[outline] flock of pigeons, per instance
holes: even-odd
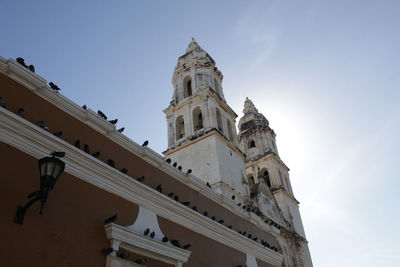
[[[78,138],[73,145],[96,158],[100,157],[100,150],[91,154],[90,149],[88,144],[84,144],[81,147],[81,143]],[[253,212],[258,216],[263,216],[262,212],[256,207],[249,205],[244,205],[241,207],[249,212]],[[35,69],[33,65],[26,65],[23,58],[18,57],[16,61],[34,73]],[[177,247],[185,249],[189,249],[192,245],[188,244],[182,246],[180,245],[179,240],[170,240],[171,244]],[[278,248],[272,246],[262,239],[260,242],[263,246],[278,252]],[[249,233],[238,231],[239,234],[246,236],[256,242],[258,242],[258,238],[254,236],[254,237]],[[40,120],[36,124],[41,128],[48,131],[49,130],[44,121]],[[179,197],[172,192],[165,194],[175,201],[179,202]],[[263,221],[280,229],[280,225],[267,218]],[[143,234],[152,238],[154,238],[155,234],[153,230],[150,234],[150,230],[148,227]],[[57,85],[52,82],[49,83],[50,88],[57,92],[61,90]],[[16,114],[23,118],[25,115],[25,111],[22,107],[17,110]],[[115,221],[118,215],[115,215],[105,220],[105,224]],[[118,256],[124,259],[128,259],[130,255],[126,252],[121,252]],[[0,96],[0,107],[6,108],[6,101]],[[102,118],[107,121],[107,116],[100,110],[96,113]],[[115,169],[115,163],[112,159],[108,159],[107,164]],[[145,258],[135,261],[135,263],[142,264],[146,263],[148,259]],[[112,248],[107,248],[102,250],[106,255],[112,252]],[[162,185],[160,184],[155,188],[158,192],[163,193]],[[58,131],[53,133],[53,134],[61,139],[62,131]],[[177,166],[177,162],[175,162],[171,165],[181,171],[183,166]],[[108,122],[114,125],[118,123],[118,119],[108,120]],[[180,202],[184,206],[190,207],[190,201]],[[127,175],[128,170],[126,168],[123,168],[119,171]],[[140,182],[144,182],[145,176],[135,179]],[[142,144],[142,148],[148,146],[149,142],[147,140]],[[168,238],[164,236],[161,242],[169,242]],[[120,133],[123,132],[125,128],[123,127],[116,130]],[[199,212],[197,207],[193,205],[192,210]],[[224,220],[220,219],[217,223],[224,224]],[[207,217],[209,212],[205,211],[202,214]],[[186,174],[192,173],[192,169],[188,169]],[[212,188],[208,181],[205,186]],[[168,158],[166,162],[170,164],[172,160]],[[215,221],[216,220],[215,216],[211,216],[210,218]],[[86,110],[88,106],[84,105],[81,107]],[[232,225],[228,225],[227,227],[232,230]],[[236,196],[232,195],[232,200],[234,200]],[[241,206],[241,202],[236,205]]]

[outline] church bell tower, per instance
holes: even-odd
[[[172,160],[171,165],[175,162],[185,170],[189,169],[193,170],[193,175],[208,183],[218,192],[230,197],[234,194],[249,194],[245,175],[244,155],[238,147],[239,146],[235,124],[236,114],[225,101],[222,85],[223,75],[218,69],[214,60],[199,45],[193,38],[184,55],[179,58],[173,74],[172,81],[174,92],[169,107],[164,110],[167,119],[168,129],[168,149],[162,153]]]

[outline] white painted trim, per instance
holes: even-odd
[[[258,265],[256,259],[253,255],[246,254],[246,267],[258,267]]]
[[[159,226],[158,221],[157,214],[140,206],[139,208],[139,212],[135,222],[131,225],[126,227],[129,229],[135,232],[140,233],[144,233],[144,231],[148,228],[150,232],[150,233],[154,231],[155,235],[153,239],[160,241],[162,241],[163,237],[165,236],[162,232],[161,228]]]
[[[160,216],[200,234],[232,248],[236,249],[245,253],[250,253],[261,260],[274,265],[278,266],[282,259],[282,255],[264,247],[260,244],[251,240],[228,228],[206,217],[179,203],[109,166],[105,163],[91,156],[70,144],[11,112],[3,108],[0,108],[0,141],[15,147],[36,158],[40,158],[45,156],[55,150],[67,152],[63,160],[66,164],[65,171],[70,174],[87,182],[156,213]]]
[[[119,242],[119,246],[127,250],[164,262],[171,264],[177,265],[178,263],[182,263],[187,262],[189,257],[190,257],[191,251],[182,249],[169,244],[158,241],[142,235],[135,232],[126,227],[125,227],[111,223],[104,226],[107,238],[111,240],[111,243],[115,241]],[[120,248],[116,247],[112,248],[117,251]]]

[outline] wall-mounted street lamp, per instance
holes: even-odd
[[[39,214],[42,215],[44,206],[47,200],[49,192],[55,185],[58,179],[64,170],[65,166],[65,163],[59,159],[65,156],[65,152],[53,152],[51,157],[46,157],[39,160],[40,184],[40,190],[35,191],[28,195],[31,200],[23,207],[19,206],[17,208],[16,215],[13,221],[18,224],[23,224],[25,214],[28,208],[35,202],[41,200],[41,205]]]

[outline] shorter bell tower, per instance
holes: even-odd
[[[298,234],[305,239],[305,235],[298,207],[299,202],[295,198],[292,189],[289,177],[289,169],[280,158],[278,152],[275,139],[276,135],[273,129],[270,128],[268,120],[259,112],[250,99],[246,98],[243,111],[244,115],[239,122],[239,136],[240,146],[247,156],[246,161],[246,170],[249,183],[250,191],[254,190],[260,182],[265,183],[272,193],[287,222],[289,222]]]
[[[233,194],[246,194],[248,190],[245,174],[244,155],[238,147],[239,146],[235,124],[236,114],[226,102],[223,94],[222,83],[223,75],[218,69],[214,60],[192,39],[184,55],[179,58],[173,74],[172,83],[174,87],[174,92],[169,107],[164,110],[167,119],[168,129],[168,149],[162,153],[172,160],[171,165],[175,162],[177,166],[182,166],[183,170],[191,169],[195,176],[210,184],[215,190],[229,197]]]

